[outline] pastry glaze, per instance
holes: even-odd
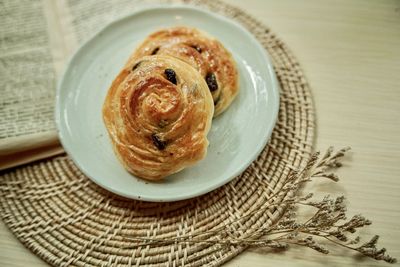
[[[183,27],[175,27],[158,31],[148,36],[145,40],[135,51],[131,56],[127,64],[130,65],[139,58],[148,55],[169,55],[181,59],[189,64],[199,71],[201,75],[207,82],[212,95],[215,107],[214,117],[222,113],[231,103],[238,93],[238,75],[235,62],[230,54],[219,41],[205,33],[193,28]],[[214,81],[217,83],[209,83]]]
[[[214,110],[213,100],[206,83],[195,69],[179,59],[163,55],[156,55],[141,58],[126,65],[113,82],[106,97],[103,107],[103,118],[115,151],[119,159],[128,171],[139,177],[152,180],[158,180],[192,165],[205,157],[208,145],[207,134],[210,128]]]

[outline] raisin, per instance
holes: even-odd
[[[215,75],[213,74],[215,73],[207,73],[206,77],[205,78],[205,79],[210,91],[212,92],[218,90],[218,86]]]
[[[175,71],[171,69],[165,69],[164,73],[166,76],[167,80],[176,85],[177,84],[176,75]]]
[[[193,45],[189,46],[195,49],[200,53],[202,53],[202,49],[199,47],[195,45]]]
[[[132,72],[133,71],[139,67],[139,66],[142,62],[140,60],[139,62],[135,64],[132,68]]]
[[[159,150],[164,150],[166,147],[167,143],[166,141],[162,141],[157,135],[158,134],[153,133],[151,136],[153,143]]]
[[[158,52],[160,48],[159,47],[155,48],[152,52],[151,55],[154,55],[158,53],[156,52]]]

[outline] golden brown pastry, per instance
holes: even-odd
[[[103,107],[103,118],[113,144],[114,149],[120,160],[128,171],[139,177],[156,180],[177,172],[197,162],[205,157],[208,145],[207,134],[210,128],[214,110],[213,101],[207,85],[198,72],[188,64],[176,58],[161,55],[144,57],[125,66],[113,82],[106,97]]]
[[[205,80],[212,94],[215,106],[214,116],[221,114],[232,102],[238,92],[238,76],[235,63],[231,55],[219,41],[210,36],[205,33],[193,28],[181,27],[173,27],[175,28],[164,29],[156,32],[147,37],[143,43],[137,48],[128,61],[128,65],[139,58],[146,55],[169,55],[180,59],[188,63],[200,72],[200,73]]]

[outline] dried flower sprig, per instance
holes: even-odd
[[[312,192],[304,196],[296,196],[301,185],[316,178],[327,178],[335,182],[339,180],[338,176],[330,171],[341,166],[340,160],[350,148],[345,148],[335,152],[330,147],[325,154],[319,159],[319,153],[313,155],[302,170],[292,172],[285,180],[281,190],[273,194],[269,199],[269,204],[267,208],[255,207],[239,218],[226,225],[213,230],[193,233],[177,237],[166,238],[148,237],[127,237],[125,238],[136,243],[125,248],[133,248],[142,246],[167,245],[182,243],[197,243],[216,244],[230,246],[242,246],[265,247],[276,249],[286,249],[293,245],[304,246],[324,254],[328,254],[330,250],[318,242],[321,240],[326,240],[335,245],[358,252],[362,255],[378,260],[382,260],[389,263],[395,263],[396,259],[387,254],[385,248],[380,249],[376,247],[379,236],[375,235],[371,240],[360,245],[360,236],[351,239],[350,235],[354,234],[358,229],[371,224],[371,221],[360,215],[353,216],[350,220],[346,220],[346,209],[343,196],[333,198],[326,196],[320,201],[311,200],[313,196]],[[238,229],[231,226],[247,217],[279,205],[287,208],[279,221],[271,226],[263,226],[256,229]],[[296,211],[299,206],[306,206],[315,209],[314,213],[304,221],[300,221]],[[240,236],[236,236],[238,232],[244,233]],[[273,201],[279,199],[281,201]]]

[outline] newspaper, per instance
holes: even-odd
[[[0,1],[0,101],[0,139],[47,131],[55,129],[53,115],[55,92],[55,75],[45,18],[43,14],[43,4],[39,1],[31,1],[27,0],[15,1]]]

